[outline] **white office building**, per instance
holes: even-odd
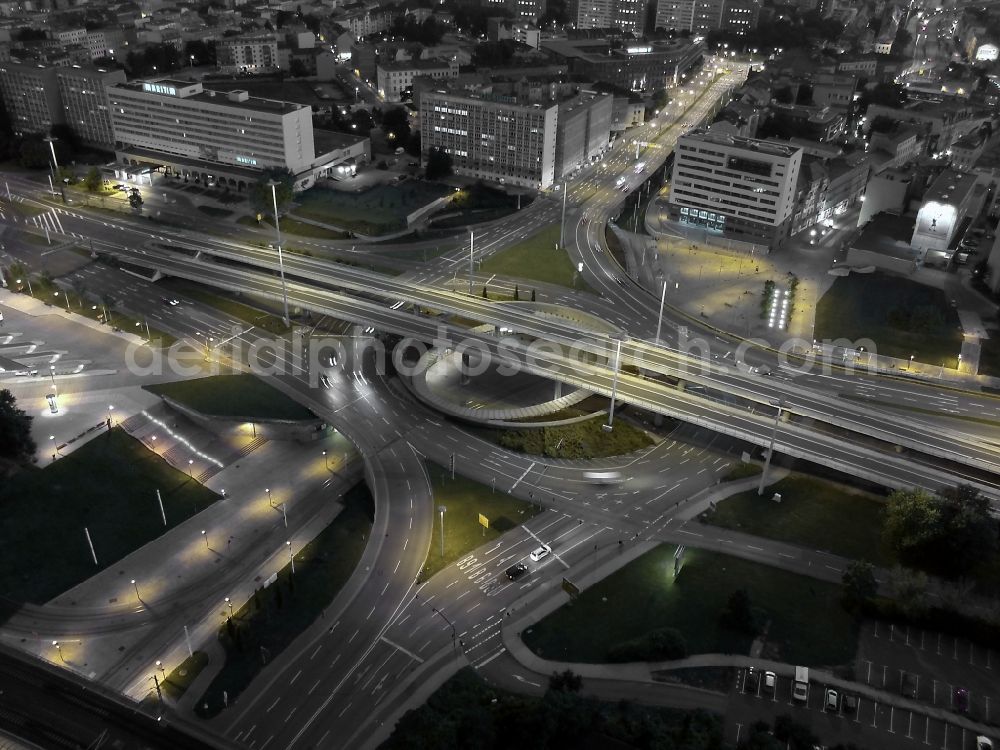
[[[277,40],[274,34],[260,34],[258,35],[224,38],[217,41],[217,60],[220,71],[226,73],[250,73],[271,71],[279,67]]]
[[[676,147],[671,190],[668,203],[670,218],[685,226],[693,227],[747,241],[780,245],[789,232],[796,199],[796,189],[803,152],[802,147],[700,130],[696,130],[681,137]]]
[[[421,145],[424,163],[432,149],[440,149],[451,155],[454,171],[459,174],[503,184],[542,189],[550,187],[555,180],[557,123],[559,107],[558,103],[537,104],[519,103],[515,97],[483,92],[472,94],[438,90],[422,93],[420,97]]]
[[[137,81],[109,88],[118,160],[132,167],[144,166],[157,171],[211,184],[225,180],[225,184],[241,190],[257,179],[261,170],[270,167],[286,167],[296,176],[295,189],[304,189],[312,185],[316,178],[345,158],[363,158],[367,150],[368,139],[345,137],[359,144],[359,148],[341,147],[331,151],[318,143],[313,130],[311,108],[307,105],[250,97],[246,91],[218,91],[204,89],[200,82],[165,79],[154,81]]]

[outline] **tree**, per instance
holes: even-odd
[[[577,693],[582,689],[582,677],[576,674],[571,670],[567,669],[561,673],[553,672],[549,680],[549,690]]]
[[[92,166],[87,172],[84,178],[84,185],[88,192],[94,193],[99,191],[103,184],[103,179],[99,170],[96,166]]]
[[[260,178],[249,188],[248,197],[251,206],[256,213],[272,214],[274,206],[274,196],[277,200],[277,206],[279,214],[285,209],[292,200],[293,194],[294,175],[287,168],[279,167],[269,167],[263,171]],[[278,183],[273,197],[270,184],[272,180]]]
[[[842,599],[846,608],[852,610],[858,609],[875,597],[877,590],[877,583],[875,577],[875,569],[872,564],[864,560],[855,560],[848,564],[842,576]]]
[[[895,551],[900,560],[912,564],[927,561],[923,559],[929,552],[938,535],[941,517],[937,502],[933,496],[921,489],[895,490],[888,498],[886,510],[886,520],[882,535],[888,547]]]
[[[745,589],[739,589],[732,592],[725,607],[720,614],[720,623],[725,627],[731,630],[751,635],[755,635],[761,630],[748,593]]]
[[[941,491],[940,513],[942,541],[940,553],[937,557],[943,573],[954,576],[966,573],[980,561],[993,559],[998,547],[998,523],[991,515],[989,501],[970,485],[959,485]]]
[[[452,159],[451,155],[440,149],[435,147],[428,152],[426,171],[426,176],[428,180],[437,180],[449,176],[453,173],[452,166]]]
[[[900,610],[907,617],[918,617],[927,611],[927,574],[900,566],[895,566],[890,572],[889,588],[892,596]]]
[[[304,62],[298,58],[293,58],[290,62],[290,76],[298,78],[309,76],[309,72]]]
[[[409,117],[406,110],[402,107],[396,106],[385,111],[382,116],[382,129],[387,139],[393,147],[401,146],[405,147],[410,137],[410,132]]]
[[[0,394],[0,459],[4,459],[18,463],[26,464],[34,461],[36,446],[31,434],[31,426],[33,418],[18,407],[14,395],[7,389],[1,389]]]

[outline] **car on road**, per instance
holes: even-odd
[[[505,573],[509,580],[515,581],[528,573],[528,567],[523,563],[517,563],[505,569]]]
[[[170,298],[162,298],[162,302],[170,306],[177,306],[180,304],[179,300]]]
[[[764,674],[764,691],[770,694],[774,694],[776,687],[776,674],[772,671],[766,671]]]
[[[839,708],[839,696],[837,691],[829,687],[825,692],[825,699],[824,703],[826,710],[836,712]]]
[[[968,713],[970,703],[968,690],[958,686],[953,693],[953,709],[960,713]]]
[[[542,545],[531,552],[529,556],[532,561],[537,562],[548,556],[551,552],[551,547],[548,545]]]

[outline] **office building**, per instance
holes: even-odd
[[[576,79],[614,84],[630,91],[652,91],[677,84],[681,79],[682,74],[694,67],[703,59],[704,43],[683,39],[630,43],[614,49],[609,39],[593,39],[576,39],[542,40],[541,47],[555,59],[564,61],[569,65],[570,71]]]
[[[757,26],[761,5],[760,0],[657,0],[654,27],[666,30],[689,31],[695,34],[706,34],[712,31],[722,30],[731,31],[741,36]]]
[[[420,101],[421,143],[422,157],[425,162],[432,149],[440,149],[451,155],[454,172],[470,177],[512,185],[540,189],[550,188],[556,178],[556,135],[559,107],[558,103],[538,104],[519,103],[516,97],[494,94],[488,88],[475,93],[451,92],[440,90],[422,92]]]
[[[56,68],[37,64],[28,64],[13,62],[0,63],[0,96],[3,100],[13,130],[16,135],[31,133],[48,133],[54,124],[64,123],[64,116],[59,97],[59,90],[56,75]]]
[[[678,139],[668,206],[670,218],[682,224],[742,240],[780,245],[789,232],[803,152],[801,147],[715,133],[698,129]]]
[[[200,82],[164,79],[155,81],[139,81],[113,86],[109,90],[118,159],[122,163],[209,183],[220,182],[241,190],[257,179],[261,170],[270,167],[285,167],[295,175],[295,189],[306,189],[344,158],[362,159],[367,148],[367,138],[355,138],[356,145],[335,143],[329,148],[313,132],[311,107],[304,105],[249,96],[246,91],[220,91],[204,89]]]
[[[123,70],[106,70],[89,67],[75,66],[55,69],[64,121],[74,132],[81,142],[94,147],[108,149],[113,147],[115,140],[108,89],[113,85],[125,83],[126,76]]]
[[[555,178],[560,179],[579,166],[586,164],[596,157],[608,146],[613,116],[613,96],[590,91],[582,91],[575,96],[559,104],[556,137],[556,149]]]

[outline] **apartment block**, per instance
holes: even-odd
[[[278,67],[278,52],[277,37],[272,34],[257,35],[225,38],[217,40],[217,59],[220,70],[225,73],[248,73],[269,71]]]
[[[639,36],[643,34],[645,5],[641,0],[573,0],[569,6],[569,21],[578,29],[616,29]]]
[[[608,94],[603,94],[591,91],[582,91],[576,96],[559,104],[557,124],[555,178],[559,179],[579,166],[585,164],[598,155],[608,146],[613,116],[613,97]]]
[[[54,124],[64,123],[64,115],[60,100],[55,68],[36,64],[7,62],[0,65],[0,97],[3,101],[15,134],[40,133],[48,133]]]
[[[475,93],[463,93],[438,90],[421,93],[420,111],[422,156],[425,162],[432,149],[440,149],[451,155],[455,172],[467,176],[505,184],[539,189],[549,188],[555,180],[557,128],[559,105],[553,102],[547,105],[519,103],[515,97],[495,94],[487,90]]]
[[[55,69],[64,120],[83,143],[99,148],[112,148],[115,142],[110,100],[108,94],[109,87],[126,82],[126,76],[123,70],[105,70],[96,68],[75,66]]]
[[[670,218],[682,224],[742,240],[779,245],[789,233],[803,153],[802,148],[761,140],[720,134],[698,129],[678,139],[668,206]]]
[[[705,34],[711,31],[726,30],[742,35],[757,26],[761,5],[760,0],[657,0],[654,24],[656,28],[680,31],[686,30],[696,34]]]
[[[437,80],[454,78],[458,76],[460,66],[457,60],[432,60],[413,60],[381,63],[377,64],[377,89],[380,96],[386,101],[395,102],[401,100],[404,91],[411,88],[415,77],[424,76]]]

